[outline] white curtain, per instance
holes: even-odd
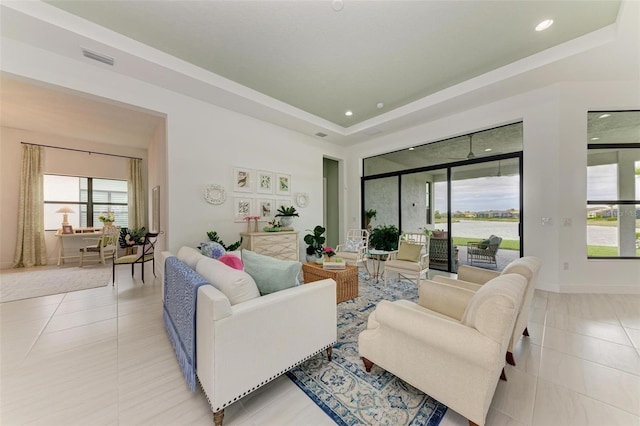
[[[143,186],[144,184],[142,166],[142,159],[132,159],[129,162],[128,195],[128,207],[129,215],[128,220],[130,229],[137,229],[143,226],[147,227],[146,202],[146,194]]]
[[[23,149],[19,202],[17,239],[13,268],[35,266],[47,264],[46,248],[44,234],[44,206],[43,183],[43,173],[44,151],[43,147],[24,144]]]

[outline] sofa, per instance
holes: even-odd
[[[391,373],[439,401],[468,419],[470,425],[483,425],[505,363],[504,356],[526,287],[526,279],[518,274],[506,274],[489,281],[476,292],[459,287],[427,280],[420,283],[418,303],[406,300],[388,301],[383,299],[369,316],[367,328],[359,334],[358,350],[363,359],[366,371],[370,373],[374,364]]]
[[[337,341],[336,288],[335,280],[327,279],[304,285],[297,285],[262,295],[253,277],[244,270],[235,269],[215,259],[204,256],[194,248],[182,247],[175,256],[165,251],[165,284],[163,296],[166,313],[173,287],[181,287],[186,280],[199,282],[195,303],[195,374],[213,411],[215,425],[221,425],[226,407],[321,351],[326,351],[330,362],[332,345]],[[176,349],[179,364],[183,366],[189,358]],[[171,339],[173,331],[168,325],[174,321],[164,319]],[[184,315],[183,308],[175,316]],[[183,299],[190,299],[187,292]]]

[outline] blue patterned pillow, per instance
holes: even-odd
[[[211,258],[218,259],[226,253],[225,248],[217,242],[213,242],[205,242],[201,243],[200,248],[202,254],[206,256]]]
[[[364,245],[364,241],[360,240],[347,240],[345,243],[345,251],[348,252],[359,252],[360,250]]]

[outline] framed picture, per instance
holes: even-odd
[[[236,197],[234,200],[234,219],[236,222],[240,222],[244,221],[244,218],[248,216],[252,216],[253,208],[253,199],[249,198],[240,197]]]
[[[250,169],[240,168],[234,168],[233,190],[237,192],[252,192],[252,172]]]
[[[271,199],[260,199],[256,201],[258,210],[257,215],[260,216],[260,220],[268,221],[272,220],[276,213],[276,209],[275,200]]]
[[[282,206],[289,207],[293,206],[291,199],[277,199],[276,201],[274,213],[275,214],[278,209]]]
[[[62,233],[65,234],[73,234],[74,232],[73,227],[70,225],[66,225],[62,226]]]
[[[273,193],[274,180],[273,173],[264,171],[257,171],[256,174],[257,178],[256,179],[256,193],[271,194]]]
[[[290,175],[284,174],[278,174],[276,181],[276,194],[281,195],[291,195],[291,189],[290,185],[291,183],[291,179]]]

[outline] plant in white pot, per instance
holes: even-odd
[[[290,227],[293,221],[293,217],[299,217],[299,216],[294,206],[286,206],[282,205],[277,209],[277,213],[274,217],[278,217],[283,227]]]

